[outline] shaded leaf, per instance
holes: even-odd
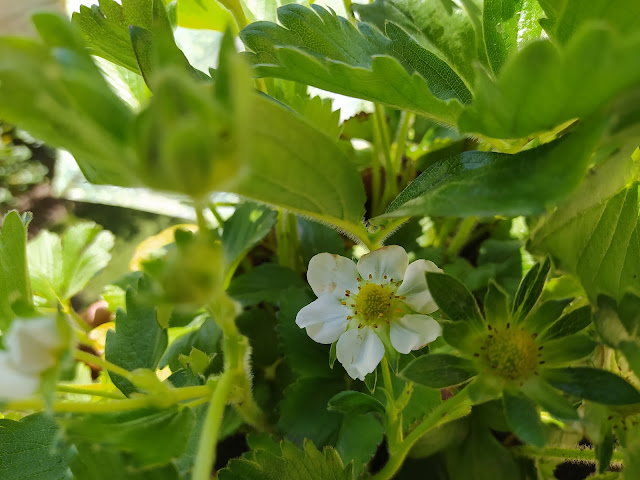
[[[328,403],[328,409],[345,414],[358,415],[372,412],[383,413],[385,412],[385,408],[382,403],[370,395],[364,393],[350,390],[339,393],[330,399]]]
[[[535,403],[521,393],[512,394],[506,390],[503,394],[503,402],[507,423],[515,435],[526,443],[540,448],[544,446],[546,442],[546,437],[543,425],[536,407]]]
[[[363,415],[344,415],[342,424],[335,447],[343,463],[348,464],[353,461],[353,465],[354,475],[358,476],[364,470],[366,465],[372,458],[383,439],[384,429],[380,421],[371,414]]]
[[[401,371],[401,376],[406,379],[432,388],[443,388],[457,385],[466,381],[473,377],[477,372],[473,363],[466,359],[447,354],[431,353],[417,358]]]
[[[286,267],[270,263],[266,263],[252,269],[246,273],[233,278],[227,291],[230,296],[245,306],[254,305],[264,301],[275,304],[280,298],[284,291],[290,288],[303,288],[305,284],[300,275]]]
[[[556,388],[572,395],[606,405],[626,405],[640,402],[640,393],[630,384],[620,377],[608,371],[586,367],[567,368],[545,369],[540,375]]]

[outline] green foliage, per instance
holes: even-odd
[[[281,446],[281,452],[275,453],[270,451],[259,449],[240,459],[232,460],[227,468],[223,469],[219,476],[221,480],[323,480],[331,478],[337,480],[352,480],[351,465],[345,468],[340,458],[335,450],[327,447],[322,454],[308,439],[303,446],[304,450],[299,449],[289,442],[284,441]]]
[[[412,216],[418,214],[457,216],[527,215],[543,213],[548,205],[556,203],[577,187],[583,176],[597,136],[593,128],[586,127],[553,142],[512,155],[492,152],[469,151],[438,162],[426,170],[414,181],[392,202],[383,218]],[[563,160],[572,157],[572,163]]]
[[[21,217],[15,210],[4,216],[0,236],[0,329],[6,330],[10,324],[15,314],[11,307],[17,302],[28,305],[32,304],[31,293],[31,287],[28,276],[26,252],[27,228],[29,221],[29,216]]]
[[[408,380],[433,388],[443,388],[457,385],[470,379],[477,373],[473,364],[466,359],[447,354],[433,353],[427,355],[421,356],[412,361],[400,374]]]
[[[44,480],[58,480],[70,478],[67,463],[70,459],[72,453],[69,447],[64,445],[59,442],[57,425],[53,418],[43,413],[38,413],[26,417],[18,422],[0,418],[0,477],[6,480],[15,480],[29,478],[36,478]]]
[[[300,288],[304,286],[300,276],[288,268],[273,264],[266,264],[253,268],[248,272],[238,276],[232,280],[227,293],[236,300],[246,306],[253,305],[265,301],[276,303],[279,299],[283,291],[289,288]]]
[[[503,395],[503,402],[506,419],[509,426],[515,434],[522,440],[527,443],[540,448],[546,443],[546,437],[543,425],[535,403],[524,395],[520,393],[513,394],[505,391]]]
[[[130,371],[137,369],[156,369],[167,346],[167,331],[158,324],[156,308],[147,304],[144,299],[144,286],[139,284],[138,289],[128,288],[126,296],[127,311],[118,310],[116,317],[116,329],[107,332],[105,352],[105,358],[111,362]],[[127,380],[111,372],[111,378],[115,385],[128,396],[135,391],[135,387]],[[144,283],[144,279],[139,282]]]
[[[329,410],[337,411],[346,414],[351,414],[355,415],[373,412],[384,413],[385,409],[383,405],[373,397],[364,393],[353,391],[343,391],[331,398],[328,403]]]
[[[27,254],[32,287],[35,294],[48,300],[51,306],[55,306],[58,300],[65,302],[82,290],[93,277],[106,267],[111,258],[110,251],[115,243],[115,237],[111,232],[103,231],[101,227],[93,223],[85,223],[72,226],[65,231],[62,236],[46,231],[41,232],[27,245]]]
[[[610,372],[587,367],[575,367],[571,368],[560,368],[547,370],[543,375],[545,379],[555,387],[570,394],[600,403],[611,405],[626,405],[640,402],[640,393],[630,384],[618,376]]]
[[[458,102],[468,103],[471,97],[469,91],[460,78],[444,61],[419,45],[401,29],[391,23],[387,24],[387,36],[363,23],[357,29],[345,19],[314,5],[313,10],[294,4],[278,9],[278,18],[284,28],[268,22],[255,22],[241,31],[241,37],[249,49],[255,52],[251,59],[260,75],[279,77],[304,83],[343,94],[380,102],[419,113],[453,125],[462,105]]]

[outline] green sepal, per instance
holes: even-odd
[[[559,420],[564,421],[575,421],[579,420],[578,413],[568,400],[564,397],[545,380],[537,376],[533,376],[525,381],[521,388],[522,392],[528,397],[540,405],[545,410]]]
[[[505,381],[499,377],[492,375],[484,374],[480,374],[468,385],[469,396],[474,404],[480,404],[494,400],[500,399],[502,394],[505,383]]]
[[[581,331],[591,324],[592,319],[591,312],[591,306],[588,305],[572,311],[560,318],[543,333],[539,341],[544,342],[568,336]]]
[[[385,414],[385,408],[382,403],[370,395],[356,391],[350,390],[341,392],[337,394],[329,400],[327,409],[331,411],[337,411],[344,414],[355,415],[363,414],[371,412]]]
[[[449,354],[435,353],[431,353],[417,358],[404,368],[400,374],[404,378],[410,381],[433,388],[444,388],[458,385],[467,381],[477,374],[476,366],[469,360]]]
[[[364,382],[368,390],[372,393],[374,393],[376,388],[377,380],[377,367],[373,372],[365,376]]]
[[[609,468],[611,460],[613,456],[614,448],[614,441],[613,434],[610,429],[602,440],[602,441],[596,444],[595,448],[597,464],[597,472],[600,474],[604,474]]]
[[[548,300],[537,305],[526,317],[523,322],[523,326],[528,332],[541,334],[543,332],[561,316],[566,306],[571,303],[571,299],[561,299],[559,300]]]
[[[329,365],[331,369],[333,369],[337,356],[337,341],[331,344],[329,356]]]
[[[464,285],[454,278],[446,274],[427,272],[425,275],[430,292],[439,309],[453,321],[466,321],[472,326],[477,329],[483,329],[483,320],[479,309],[475,299],[471,293]]]
[[[542,369],[541,376],[549,382],[553,387],[580,398],[608,405],[626,405],[640,403],[640,393],[629,383],[622,378],[608,371],[587,367],[575,367],[571,368]]]
[[[548,364],[553,365],[567,364],[586,357],[593,352],[598,343],[587,335],[577,334],[550,341],[544,343],[543,348],[540,352],[540,360]]]
[[[513,393],[505,390],[503,394],[503,403],[506,419],[509,426],[515,435],[523,441],[536,447],[541,448],[546,444],[546,434],[538,412],[535,403],[520,392]]]
[[[550,269],[550,261],[547,257],[543,263],[538,263],[532,267],[520,283],[512,307],[512,316],[514,323],[518,323],[526,317],[533,308],[541,294],[548,274]]]
[[[476,353],[480,345],[479,344],[478,332],[465,322],[459,322],[448,320],[440,320],[440,324],[442,328],[442,336],[446,343],[460,351],[471,354]]]
[[[510,321],[510,314],[508,302],[508,295],[499,285],[492,280],[490,280],[484,300],[484,310],[486,322],[493,327],[502,330],[505,325]]]

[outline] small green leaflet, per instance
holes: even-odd
[[[62,236],[46,231],[42,231],[27,245],[27,256],[33,289],[35,294],[47,299],[51,305],[55,305],[58,299],[66,301],[85,287],[89,280],[106,267],[111,257],[109,253],[114,244],[115,238],[111,232],[103,231],[101,226],[91,223],[84,223],[75,225],[66,230]]]
[[[27,268],[26,253],[27,227],[29,220],[29,216],[21,217],[15,210],[5,215],[0,232],[0,330],[6,330],[15,316],[11,306],[17,301],[28,305],[32,305],[32,297]]]

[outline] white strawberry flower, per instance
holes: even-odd
[[[13,400],[27,397],[36,393],[39,387],[41,374],[56,365],[63,349],[64,343],[58,330],[55,317],[41,317],[37,318],[15,318],[3,339],[5,350],[0,352],[0,399]]]
[[[403,354],[418,349],[437,338],[441,333],[441,325],[428,315],[438,309],[427,287],[425,272],[443,272],[432,261],[418,260],[409,264],[407,254],[401,246],[387,246],[362,256],[357,265],[348,258],[327,253],[318,254],[310,260],[307,276],[308,282],[318,298],[298,312],[296,324],[307,331],[310,338],[319,343],[330,344],[337,340],[336,351],[337,358],[352,378],[363,380],[367,374],[373,372],[385,354],[385,345]]]

